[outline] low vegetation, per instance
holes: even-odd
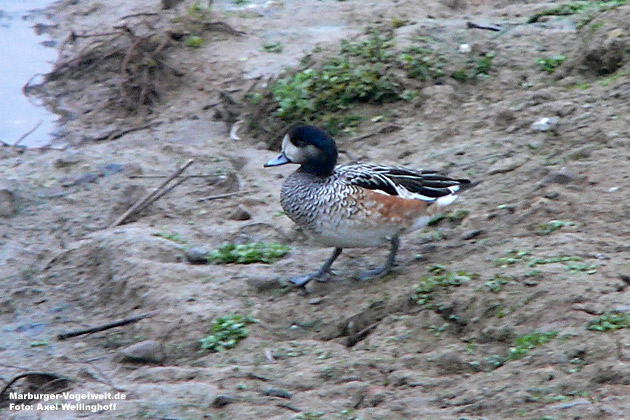
[[[543,235],[548,235],[557,230],[562,228],[566,226],[574,226],[576,223],[566,220],[551,220],[550,222],[543,224],[538,225],[538,234]]]
[[[592,320],[587,323],[586,328],[589,330],[604,332],[613,331],[625,328],[630,328],[630,314],[626,313],[618,312],[611,312],[605,314],[602,316]]]
[[[439,265],[432,265],[427,268],[431,274],[422,277],[420,281],[414,288],[414,292],[412,299],[419,305],[425,305],[433,300],[434,294],[439,288],[457,287],[472,280],[481,277],[477,274],[464,271],[452,272],[448,270],[444,267]]]
[[[544,71],[548,73],[553,73],[559,65],[566,60],[566,55],[556,55],[556,56],[544,58],[540,58],[536,59],[536,63],[541,71]]]
[[[258,322],[259,321],[249,315],[234,314],[230,314],[219,317],[214,321],[209,335],[200,341],[202,348],[218,352],[235,347],[241,340],[247,337],[249,332],[245,325]]]
[[[250,101],[252,105],[264,108],[254,113],[249,121],[252,130],[268,129],[264,124],[276,125],[299,121],[304,121],[322,126],[334,135],[357,125],[366,118],[365,110],[358,110],[360,104],[378,105],[399,101],[411,101],[417,96],[421,87],[428,83],[432,83],[449,76],[461,81],[489,77],[494,53],[486,53],[479,56],[467,56],[464,66],[455,72],[454,67],[461,64],[462,58],[449,49],[444,49],[425,37],[416,37],[411,45],[401,48],[396,47],[391,30],[382,32],[371,28],[364,39],[341,41],[337,54],[327,54],[319,64],[313,64],[312,60],[320,51],[316,50],[303,61],[303,67],[287,73],[274,82],[265,90],[248,95],[250,99],[256,98],[256,102]]]
[[[281,244],[258,242],[251,242],[253,243],[241,244],[226,243],[210,253],[207,258],[209,262],[217,264],[226,264],[231,263],[246,264],[262,262],[263,263],[272,263],[283,257],[290,252],[290,247]]]
[[[533,23],[537,22],[542,18],[546,16],[565,16],[581,14],[588,14],[580,22],[580,27],[592,20],[592,14],[609,10],[625,5],[630,4],[630,0],[605,0],[603,1],[578,1],[568,2],[560,5],[545,9],[536,13],[528,19],[528,23]]]
[[[536,332],[520,336],[515,338],[512,345],[506,355],[495,354],[487,357],[485,362],[495,369],[502,366],[507,362],[513,360],[517,360],[523,358],[533,350],[549,342],[558,336],[558,331],[551,331],[547,332]]]

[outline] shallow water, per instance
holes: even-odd
[[[20,141],[20,145],[31,147],[38,147],[46,145],[53,139],[59,117],[45,108],[38,98],[25,96],[22,90],[25,84],[38,74],[45,74],[51,70],[57,54],[56,49],[50,46],[52,42],[46,34],[37,35],[33,26],[37,23],[47,23],[45,17],[40,14],[33,15],[28,11],[45,8],[52,0],[0,0],[0,141],[10,145]]]

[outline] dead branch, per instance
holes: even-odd
[[[117,321],[105,324],[101,326],[90,328],[71,331],[66,333],[59,334],[57,337],[58,340],[62,341],[66,339],[75,337],[94,333],[103,331],[114,328],[131,324],[139,321],[146,318],[153,316],[159,312],[156,311],[151,312],[132,317],[127,318]]]
[[[468,29],[478,29],[494,31],[498,32],[502,30],[502,28],[497,26],[492,25],[488,25],[478,24],[471,22],[467,22],[466,24]]]
[[[155,12],[138,12],[140,13],[135,13],[127,15],[124,16],[119,19],[122,20],[123,20],[134,17],[147,16],[158,16],[159,14]]]
[[[159,179],[168,177],[168,175],[162,175],[155,174],[151,175],[129,175],[128,178],[133,179]],[[218,175],[216,174],[192,174],[187,176],[187,178],[204,178],[215,177]]]
[[[355,334],[351,335],[347,338],[346,347],[352,347],[364,339],[375,330],[378,325],[378,321],[377,323],[372,324],[360,331]]]
[[[163,195],[161,192],[170,182],[186,170],[195,160],[191,159],[182,166],[182,167],[178,169],[164,181],[153,191],[147,194],[121,215],[116,221],[111,224],[108,228],[112,228],[121,224],[133,214],[140,211],[145,208]]]
[[[36,125],[27,132],[20,137],[13,145],[14,147],[19,146],[20,143],[27,137],[34,132],[40,127],[43,122],[43,120],[40,120]]]
[[[237,195],[249,193],[254,192],[253,190],[245,190],[243,191],[238,191],[227,193],[203,197],[198,199],[197,201],[199,202],[204,201],[208,201],[220,199],[227,198]]]
[[[7,391],[19,380],[23,378],[33,378],[37,380],[37,382],[41,382],[41,385],[37,388],[41,390],[41,389],[52,384],[64,382],[61,389],[67,388],[70,381],[70,379],[53,373],[43,372],[26,372],[16,376],[7,383],[0,393],[0,403],[2,403],[9,400]]]

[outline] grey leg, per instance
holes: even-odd
[[[330,258],[321,266],[319,270],[313,273],[301,276],[293,277],[289,281],[297,286],[302,287],[306,286],[310,281],[314,279],[318,279],[322,277],[326,274],[330,272],[330,268],[333,263],[342,252],[342,248],[335,248]]]
[[[399,238],[397,234],[390,239],[391,244],[390,253],[384,265],[375,269],[366,271],[359,276],[359,280],[363,280],[362,281],[377,277],[382,277],[389,273],[394,264],[396,254],[398,250],[399,244]]]

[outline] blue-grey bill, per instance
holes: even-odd
[[[287,164],[292,162],[283,154],[285,153],[281,153],[281,154],[267,162],[264,166],[265,167],[279,166],[282,165]]]

